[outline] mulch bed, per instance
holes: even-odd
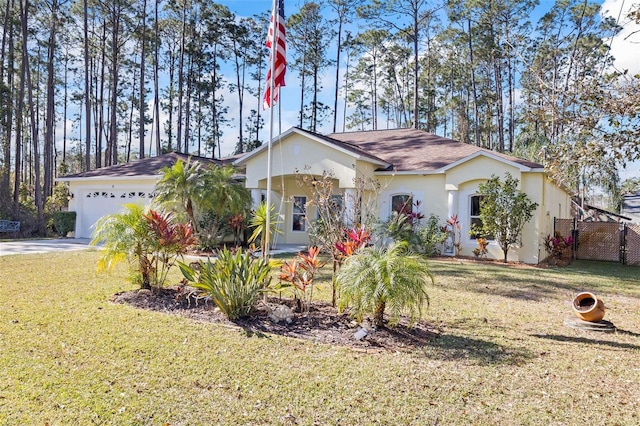
[[[319,343],[341,346],[367,351],[412,351],[432,341],[440,335],[440,329],[424,321],[417,322],[410,327],[406,319],[402,319],[396,326],[373,329],[366,323],[362,324],[369,333],[359,341],[353,336],[361,327],[345,313],[340,313],[328,303],[316,301],[312,302],[307,312],[296,312],[295,301],[286,297],[282,299],[274,297],[269,298],[266,303],[260,302],[251,316],[235,321],[228,320],[208,298],[203,297],[193,288],[181,285],[153,290],[136,290],[115,294],[111,300],[115,303],[128,304],[137,308],[162,312],[181,316],[199,321],[218,324],[239,329],[250,335],[278,335],[307,340]],[[271,308],[278,305],[286,305],[294,311],[291,323],[283,321],[277,322],[270,317]]]

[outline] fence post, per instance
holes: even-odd
[[[572,224],[572,236],[573,240],[572,249],[572,255],[573,259],[577,259],[578,241],[579,237],[579,233],[577,229],[577,219],[573,217]]]
[[[626,223],[622,223],[622,227],[620,239],[620,255],[622,264],[625,265],[627,264],[627,233],[628,229]]]

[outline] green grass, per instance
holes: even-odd
[[[223,326],[201,323],[175,316],[109,303],[112,294],[130,289],[124,265],[108,275],[94,273],[98,255],[94,251],[0,257],[0,425],[57,425],[80,424],[146,425],[367,424],[463,425],[640,424],[640,269],[605,263],[578,262],[561,269],[514,268],[485,263],[430,262],[437,282],[427,287],[432,303],[424,318],[442,328],[442,336],[415,353],[362,352],[275,336],[261,337]],[[622,330],[614,334],[587,333],[566,327],[562,321],[571,315],[571,297],[580,290],[591,290],[604,299],[608,318]],[[320,293],[329,294],[327,281]]]

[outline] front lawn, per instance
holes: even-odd
[[[443,333],[415,352],[358,351],[284,337],[247,333],[243,330],[135,308],[109,302],[113,294],[135,288],[126,282],[126,265],[120,265],[113,273],[96,275],[97,252],[84,252],[0,257],[0,424],[66,425],[71,424],[157,425],[268,424],[413,424],[417,425],[518,424],[640,424],[640,269],[605,263],[577,262],[566,268],[507,267],[490,263],[430,261],[436,282],[427,288],[432,304],[423,316]],[[600,334],[567,328],[562,322],[571,315],[571,297],[580,290],[590,290],[604,299],[608,319],[618,327],[618,333]]]

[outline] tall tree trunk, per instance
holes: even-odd
[[[83,0],[83,29],[84,67],[84,80],[85,124],[85,172],[91,169],[91,113],[91,91],[92,91],[90,75],[89,37],[88,26],[88,0]],[[101,153],[96,146],[96,167],[99,167],[99,160]]]
[[[419,126],[419,39],[418,35],[419,19],[418,10],[414,10],[413,19],[413,46],[414,60],[413,81],[414,85],[413,90],[413,107],[414,113],[413,128],[418,130]]]
[[[317,66],[313,66],[313,92],[312,107],[311,126],[311,130],[316,133],[317,129],[317,119],[318,109],[317,109],[319,85],[318,81],[318,77],[319,71]]]
[[[105,103],[104,88],[106,77],[106,21],[103,21],[103,29],[101,43],[101,52],[100,71],[100,81],[98,97],[98,104],[95,106],[98,113],[98,121],[96,127],[96,153],[95,158],[96,164],[96,168],[102,168],[102,156],[103,144],[102,144],[104,132],[103,131],[104,127]],[[107,162],[106,159],[108,150],[105,148],[105,166]]]
[[[504,122],[503,90],[502,87],[502,69],[499,55],[496,59],[495,55],[493,59],[494,65],[494,77],[495,81],[496,103],[496,108],[497,112],[496,123],[498,135],[498,145],[497,149],[500,153],[505,151]]]
[[[243,120],[244,84],[244,60],[241,55],[243,54],[239,46],[237,45],[239,41],[235,39],[233,40],[234,46],[234,56],[236,75],[236,79],[238,99],[238,146],[236,149],[236,153],[241,153],[245,151],[244,146],[244,138],[243,129],[244,125]],[[274,49],[274,55],[275,53],[275,47]]]
[[[142,0],[142,33],[140,67],[139,98],[139,154],[140,159],[145,158],[145,147],[144,145],[145,135],[145,78],[146,32],[146,10],[147,4],[146,0]]]
[[[154,122],[156,134],[156,156],[161,155],[162,151],[161,147],[160,130],[160,111],[159,88],[159,52],[160,44],[158,18],[158,6],[159,0],[155,0],[155,4],[154,39],[154,112]]]
[[[11,181],[11,147],[13,103],[13,89],[2,93],[0,101],[5,107],[2,112],[3,116],[4,126],[1,130],[1,141],[3,162],[2,175],[0,179],[0,203],[2,203],[8,212],[11,206],[11,193],[10,189]],[[14,8],[13,1],[7,1],[3,22],[2,42],[0,50],[0,83],[4,83],[5,59],[5,51],[8,65],[14,63],[13,31],[14,27],[10,22],[11,10]],[[6,86],[13,88],[14,66],[7,66],[7,82]]]
[[[111,89],[110,116],[110,128],[108,141],[110,157],[110,162],[106,165],[113,165],[118,163],[118,132],[117,119],[119,71],[120,23],[121,16],[117,6],[114,3],[113,16],[113,25],[111,43],[112,54],[111,71],[111,78],[112,82]]]
[[[55,76],[54,55],[56,48],[56,39],[57,19],[58,5],[57,0],[53,0],[51,6],[51,26],[49,36],[47,66],[47,82],[46,105],[45,131],[44,144],[44,188],[43,195],[45,200],[51,195],[53,178],[52,176],[53,168],[54,135],[55,113],[55,105],[54,101],[55,93]]]
[[[340,14],[338,25],[337,38],[336,68],[335,86],[334,97],[334,103],[333,126],[333,133],[335,133],[337,124],[338,97],[339,91],[340,60],[342,47],[342,28],[343,20]]]
[[[173,149],[173,122],[174,100],[173,100],[175,88],[174,87],[175,63],[173,53],[169,53],[171,57],[169,62],[169,85],[168,92],[169,90],[168,103],[168,117],[166,130],[168,145],[167,143],[167,148],[170,153]]]
[[[35,190],[35,202],[37,210],[38,226],[38,232],[44,231],[43,220],[43,206],[41,182],[40,158],[39,151],[38,128],[36,114],[36,107],[33,96],[33,87],[29,65],[28,46],[28,16],[29,4],[28,0],[24,0],[24,5],[20,0],[20,8],[23,44],[22,60],[25,68],[26,88],[27,88],[31,126],[31,133],[33,161],[34,174],[35,178],[34,182]]]
[[[468,41],[470,60],[471,81],[472,85],[473,106],[474,116],[474,143],[477,147],[481,145],[479,131],[478,108],[478,99],[476,82],[475,67],[474,57],[473,42],[471,22],[471,18],[469,16],[468,21]]]
[[[129,114],[128,127],[128,131],[126,149],[126,162],[128,163],[130,160],[131,150],[133,135],[133,128],[135,104],[136,81],[135,80],[136,78],[135,73],[132,73],[133,77],[133,80],[131,88],[131,102]]]
[[[65,56],[64,77],[63,110],[63,123],[66,123],[68,118],[68,83],[69,57],[68,46],[65,50]],[[62,162],[66,164],[67,137],[67,127],[65,124],[63,127],[63,137]]]
[[[16,99],[17,105],[16,109],[15,140],[14,188],[13,197],[13,201],[14,217],[17,217],[18,213],[20,189],[22,182],[22,168],[23,164],[22,139],[23,128],[24,106],[24,102],[26,79],[26,70],[28,66],[28,61],[21,60],[20,77],[18,95]],[[10,59],[13,55],[12,53],[13,47],[12,39],[10,39]],[[25,42],[23,39],[23,50],[26,50]],[[23,8],[20,0],[20,9]]]
[[[187,3],[186,0],[183,9],[180,52],[178,75],[178,91],[177,132],[176,142],[177,146],[177,151],[181,152],[182,132],[182,116],[184,84],[184,63],[185,49],[186,27]]]
[[[191,136],[190,134],[191,104],[192,91],[193,71],[193,55],[190,55],[189,60],[189,64],[187,69],[186,84],[187,84],[186,91],[184,129],[184,152],[189,154],[189,140]]]

